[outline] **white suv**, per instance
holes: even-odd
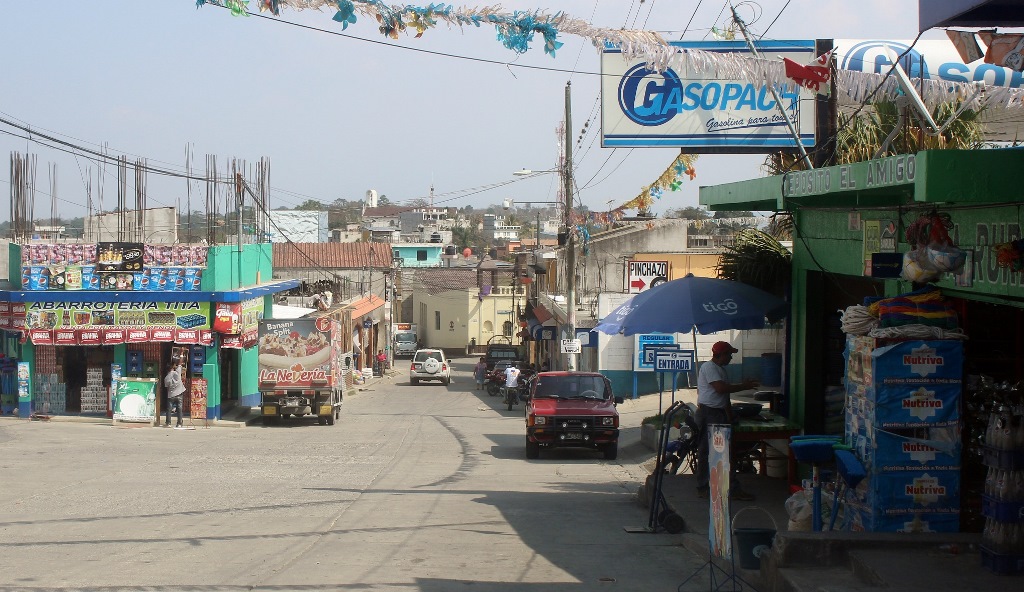
[[[446,385],[450,384],[451,366],[441,349],[420,349],[414,354],[410,368],[410,385],[416,385],[422,380],[437,380]]]

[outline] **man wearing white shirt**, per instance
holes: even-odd
[[[704,498],[708,496],[709,488],[708,437],[710,424],[733,424],[730,393],[756,388],[756,381],[747,381],[737,384],[729,383],[727,373],[725,368],[738,350],[725,341],[718,341],[712,347],[712,359],[700,366],[697,380],[698,406],[695,418],[699,431],[698,463],[696,471],[698,496]],[[734,481],[731,488],[730,497],[739,500],[754,500],[753,496],[741,490],[738,482]]]

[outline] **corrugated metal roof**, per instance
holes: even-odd
[[[369,207],[365,208],[363,212],[363,217],[366,218],[391,217],[395,217],[404,212],[412,211],[414,209],[407,206],[385,205],[387,206]]]
[[[375,268],[386,268],[391,266],[393,250],[390,243],[370,242],[361,242],[357,243],[286,243],[272,244],[274,270],[287,269],[322,268],[335,269],[360,269],[365,266]]]

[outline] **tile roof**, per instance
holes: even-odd
[[[390,243],[370,242],[360,242],[356,243],[276,243],[272,245],[274,270],[285,269],[321,268],[336,269],[360,269],[365,266],[376,268],[386,268],[391,266],[392,258],[392,248]]]
[[[434,295],[450,291],[457,291],[476,290],[478,286],[477,269],[472,267],[462,268],[437,268],[419,269],[415,271],[415,289],[424,288],[429,294]],[[513,271],[509,269],[497,271],[497,283],[502,284],[509,284],[514,277]],[[491,271],[485,270],[480,281],[484,284],[491,284]]]

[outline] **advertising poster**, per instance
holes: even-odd
[[[709,470],[710,478],[709,513],[710,517],[709,532],[709,548],[713,556],[729,559],[732,557],[731,537],[731,514],[729,500],[731,465],[730,461],[731,427],[727,425],[709,425]]]
[[[113,417],[114,421],[133,422],[153,422],[156,418],[156,379],[122,377],[117,382],[117,388],[114,397]]]
[[[115,242],[100,242],[97,246],[97,264],[96,271],[103,272],[137,272],[143,270],[143,243]]]
[[[110,399],[108,402],[108,417],[111,416],[114,408],[114,403],[116,396],[118,382],[122,375],[122,368],[120,364],[114,363],[111,366],[111,384],[109,392]]]
[[[329,387],[333,385],[334,376],[331,363],[336,356],[337,342],[332,343],[332,321],[327,317],[288,320],[264,320],[259,326],[258,357],[258,383],[275,383],[276,388],[309,388],[313,386]]]
[[[207,403],[208,387],[206,379],[198,377],[192,377],[191,384],[190,415],[191,419],[207,419]]]
[[[30,369],[28,362],[19,362],[17,367],[18,385],[18,393],[19,403],[28,403],[31,399],[31,392]]]

